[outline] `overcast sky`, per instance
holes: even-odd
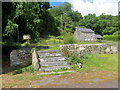
[[[84,16],[89,14],[90,13],[94,14],[92,13],[94,13],[98,16],[102,14],[103,13],[110,15],[110,14],[113,15],[118,15],[118,3],[120,0],[51,0],[52,2],[56,1],[54,2],[63,2],[65,1],[69,2],[73,5],[73,9],[76,11],[78,11]],[[52,4],[54,5],[53,2]]]

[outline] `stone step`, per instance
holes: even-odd
[[[41,51],[41,50],[36,52],[39,54],[40,53],[58,53],[62,51],[60,50],[47,50]]]
[[[40,65],[43,66],[63,66],[68,65],[68,62],[64,61],[58,61],[54,62],[40,62]]]
[[[49,57],[45,58],[39,58],[40,62],[52,62],[61,61],[65,61],[67,59],[64,57]]]
[[[61,57],[63,55],[60,53],[38,53],[39,58],[46,57]]]
[[[56,66],[44,68],[40,68],[39,71],[46,71],[44,72],[49,71],[58,70],[63,68],[67,68],[70,69],[70,65],[65,65],[67,66]]]
[[[62,71],[60,72],[46,72],[38,74],[40,75],[47,75],[54,74],[58,74],[67,73],[65,72],[73,73],[75,71]]]

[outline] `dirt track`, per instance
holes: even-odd
[[[59,75],[46,77],[41,80],[33,81],[30,86],[29,84],[27,87],[28,89],[28,87],[31,88],[29,87],[38,88],[118,88],[118,73],[116,72],[107,71],[103,71],[101,72],[96,72],[92,73],[94,72],[88,73],[80,73],[76,72],[72,74],[66,75]]]

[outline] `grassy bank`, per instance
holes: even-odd
[[[118,54],[100,54],[96,55],[88,55],[88,59],[86,59],[83,65],[82,69],[80,69],[74,66],[74,69],[80,72],[89,72],[104,71],[118,71]]]

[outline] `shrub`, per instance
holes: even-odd
[[[120,35],[120,31],[116,31],[113,35]]]
[[[74,37],[73,34],[69,33],[65,34],[63,38],[64,44],[72,44],[77,43],[77,41]]]
[[[63,40],[63,36],[58,36],[55,38],[62,40]]]
[[[87,55],[82,55],[79,57],[76,55],[74,54],[68,58],[67,61],[72,65],[80,63],[83,63],[81,64],[86,63],[84,62],[88,59]]]
[[[102,40],[97,40],[98,43],[102,43]]]
[[[104,36],[104,40],[116,41],[120,41],[120,35],[104,35],[103,38]]]

